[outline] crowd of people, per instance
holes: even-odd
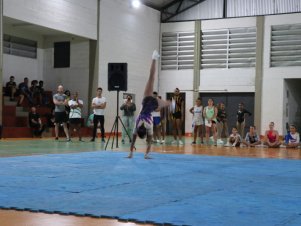
[[[239,103],[237,113],[236,126],[231,129],[230,135],[227,118],[226,108],[224,103],[215,104],[213,99],[209,98],[206,106],[203,106],[201,98],[197,98],[194,106],[188,110],[192,115],[192,128],[193,138],[192,145],[197,144],[199,138],[201,144],[207,144],[231,146],[236,147],[255,147],[259,145],[265,145],[272,148],[280,147],[281,145],[294,148],[300,146],[300,137],[295,125],[290,125],[289,130],[283,141],[280,140],[278,131],[274,129],[274,122],[271,122],[262,142],[256,131],[256,127],[252,125],[249,126],[249,130],[245,136],[246,117],[250,116],[253,114],[245,108],[243,103]],[[182,127],[184,120],[185,103],[183,97],[181,96],[179,88],[175,88],[173,95],[168,101],[164,101],[153,88],[155,69],[155,64],[158,57],[158,53],[154,51],[151,67],[151,73],[145,89],[142,108],[136,120],[135,117],[136,106],[131,95],[127,95],[125,101],[119,108],[123,112],[122,119],[122,143],[126,143],[127,137],[131,145],[131,158],[137,136],[142,137],[147,136],[148,151],[151,143],[165,144],[166,124],[167,120],[172,127],[173,139],[170,144],[184,145],[184,141],[182,138]],[[73,131],[77,131],[79,141],[82,141],[81,127],[82,125],[82,110],[84,103],[79,97],[78,91],[72,94],[69,90],[64,91],[63,85],[59,85],[57,89],[57,93],[53,95],[54,114],[49,117],[49,121],[53,122],[55,130],[55,140],[59,139],[59,127],[63,127],[67,142],[70,141],[70,135]],[[6,83],[5,93],[13,102],[17,97],[19,106],[26,97],[30,106],[29,121],[29,125],[33,130],[33,135],[40,137],[45,129],[40,116],[37,112],[36,106],[43,105],[47,103],[44,93],[43,81],[32,80],[30,88],[28,78],[24,78],[24,81],[17,86],[12,75],[10,81]],[[92,135],[91,142],[94,142],[97,136],[97,128],[100,127],[101,137],[101,141],[105,143],[105,131],[104,126],[105,118],[106,98],[102,96],[102,88],[98,87],[96,91],[96,96],[92,99],[91,106],[94,112],[88,118],[87,125],[92,128]],[[146,131],[146,134],[142,135],[142,131]]]

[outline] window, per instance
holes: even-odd
[[[218,68],[242,68],[255,67],[256,59],[256,27],[251,27],[249,28],[238,28],[215,30],[205,30],[201,31],[202,36],[201,43],[201,69]]]
[[[3,37],[3,53],[18,56],[32,58],[37,58],[37,42],[35,41],[30,40],[13,36],[4,34]]]
[[[271,47],[270,66],[273,67],[301,66],[301,24],[294,24],[292,25],[282,25],[272,26],[271,33]]]
[[[161,66],[161,70],[174,70],[193,69],[194,63],[194,50],[195,34],[192,32],[181,32],[177,33],[162,33],[162,49]]]

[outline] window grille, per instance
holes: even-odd
[[[13,36],[8,35],[4,34],[3,37],[3,53],[18,56],[32,58],[37,58],[37,42],[35,41],[30,40]]]
[[[251,27],[249,28],[235,28],[231,29],[211,30],[202,30],[201,32],[202,36],[201,41],[201,69],[218,68],[224,68],[228,69],[233,68],[242,68],[255,67],[256,59],[256,27]]]
[[[161,70],[176,70],[193,69],[194,63],[194,58],[195,34],[192,32],[181,32],[177,33],[162,33],[162,46],[161,55],[162,53],[161,62]]]
[[[272,26],[271,31],[271,47],[270,66],[273,67],[301,66],[301,24],[294,24],[292,25],[282,25]]]

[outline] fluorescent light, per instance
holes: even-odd
[[[140,0],[132,0],[132,4],[133,8],[139,8],[141,4]]]

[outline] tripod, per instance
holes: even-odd
[[[116,115],[115,120],[113,125],[108,139],[106,144],[105,149],[106,150],[111,137],[112,135],[113,137],[111,149],[113,149],[114,141],[116,135],[116,148],[118,148],[118,119],[121,123],[121,124],[126,132],[127,135],[129,139],[130,143],[132,142],[131,138],[122,121],[119,115],[119,90],[117,90],[117,104]]]

